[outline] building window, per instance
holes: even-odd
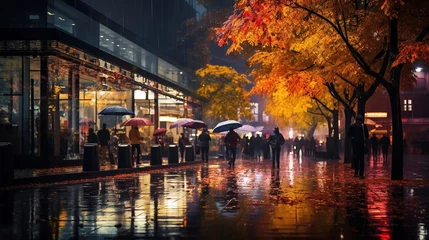
[[[405,99],[404,102],[404,111],[412,111],[412,100],[410,99]]]

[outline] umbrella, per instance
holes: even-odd
[[[132,118],[128,119],[121,124],[121,126],[152,126],[153,124],[151,120],[147,118]]]
[[[231,128],[235,129],[240,127],[243,125],[237,121],[233,120],[226,120],[228,121],[224,121],[217,124],[213,130],[213,132],[218,132],[216,133],[227,131],[231,129]]]
[[[111,107],[107,107],[101,110],[98,114],[103,115],[115,116],[115,121],[117,121],[117,116],[134,115],[134,114],[131,110],[124,107],[118,106],[109,106]],[[115,125],[115,134],[116,132],[116,123]]]
[[[203,121],[199,120],[192,120],[182,125],[182,127],[192,128],[193,129],[197,129],[207,127],[207,123],[206,125]]]
[[[187,123],[193,121],[193,119],[187,118],[181,118],[183,119],[179,119],[171,125],[170,124],[170,129],[175,128],[181,126],[182,126]]]
[[[241,127],[237,128],[237,130],[239,130],[247,132],[256,132],[257,130],[256,128],[250,125],[244,125]]]
[[[96,123],[90,118],[85,117],[83,118],[79,121],[80,126],[81,125],[85,125],[94,124]]]
[[[160,135],[166,133],[167,130],[164,128],[158,128],[160,129],[156,129],[153,134],[155,136]]]
[[[109,106],[111,107],[107,107],[101,110],[98,114],[103,115],[121,116],[128,115],[134,115],[134,114],[131,110],[124,107],[118,106]]]

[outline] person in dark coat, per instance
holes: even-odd
[[[224,141],[227,149],[229,158],[229,166],[233,166],[235,165],[236,155],[236,149],[238,144],[239,146],[240,140],[241,140],[239,135],[235,132],[233,128],[232,127],[226,136]]]
[[[383,157],[383,161],[387,161],[388,151],[390,144],[390,139],[385,135],[380,139],[380,143],[382,150]]]
[[[87,139],[87,143],[94,143],[98,144],[98,138],[96,134],[95,135],[94,130],[93,128],[89,128],[89,131]]]
[[[191,145],[190,140],[186,137],[184,133],[181,133],[181,137],[179,139],[179,149],[182,162],[184,158],[184,156],[185,146],[187,145]]]
[[[348,129],[349,133],[349,137],[351,138],[352,142],[353,157],[355,173],[354,175],[355,177],[360,176],[358,177],[364,178],[364,156],[367,142],[369,135],[367,127],[363,122],[363,116],[359,114],[356,117],[355,123],[351,124]]]
[[[378,149],[379,141],[375,134],[373,134],[373,135],[370,139],[371,148],[372,152],[373,158],[376,159],[378,155]]]
[[[204,128],[202,132],[199,136],[198,139],[200,143],[201,151],[201,159],[204,163],[204,161],[208,162],[208,158],[209,146],[211,139],[211,138],[208,132],[207,128]]]
[[[257,134],[253,141],[254,151],[256,160],[260,161],[261,153],[263,152],[262,139],[260,135],[258,134]]]
[[[293,140],[292,138],[288,138],[290,139],[286,140],[287,153],[288,155],[290,154],[292,150]]]
[[[102,124],[102,129],[97,132],[97,136],[99,141],[100,149],[100,159],[102,163],[106,163],[107,162],[107,158],[106,156],[109,151],[109,146],[108,146],[110,139],[110,134],[109,130],[107,130],[106,124]]]
[[[285,140],[283,136],[279,131],[279,129],[280,128],[276,127],[273,132],[270,136],[268,140],[268,142],[270,145],[272,149],[272,166],[274,169],[277,162],[277,168],[280,168],[279,161],[280,163],[280,154],[282,145],[285,143]]]

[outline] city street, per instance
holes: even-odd
[[[0,190],[0,233],[1,239],[138,239],[156,238],[191,239],[253,239],[257,238],[278,239],[288,238],[315,239],[424,239],[428,238],[429,210],[429,180],[427,156],[415,155],[406,157],[404,177],[408,180],[392,182],[388,175],[389,164],[371,159],[367,164],[366,179],[353,178],[350,164],[342,164],[335,160],[321,161],[306,158],[299,159],[283,154],[281,161],[281,168],[273,170],[270,161],[238,160],[234,169],[230,169],[224,161],[217,161],[166,172],[160,170],[129,177],[110,177],[103,180],[69,185],[52,185],[37,189]]]

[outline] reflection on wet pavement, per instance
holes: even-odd
[[[283,156],[281,169],[272,169],[269,161],[240,160],[232,170],[223,161],[205,165],[197,165],[174,171],[145,173],[130,177],[108,178],[102,181],[68,185],[63,185],[32,189],[0,192],[0,239],[113,239],[152,238],[218,239],[292,238],[309,239],[424,239],[428,238],[429,210],[429,173],[421,171],[422,165],[413,172],[411,167],[404,169],[409,180],[391,182],[388,178],[388,163],[380,163],[371,159],[368,163],[367,178],[363,180],[352,177],[350,166],[333,161],[316,161],[309,159],[297,159],[290,156]]]

